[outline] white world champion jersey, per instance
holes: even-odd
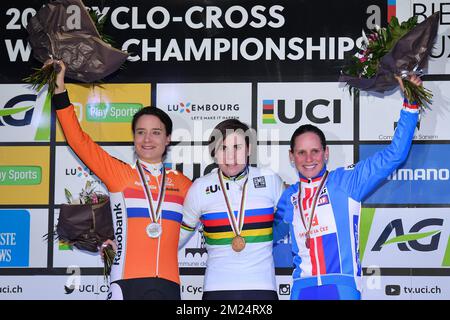
[[[231,242],[235,235],[228,216],[226,203],[220,185],[217,169],[195,181],[189,191],[184,204],[181,241],[194,232],[188,232],[187,228],[192,230],[200,222],[202,223],[208,257],[203,291],[234,290],[276,290],[273,255],[273,231],[274,209],[284,189],[284,185],[280,177],[271,170],[249,167],[246,198],[245,203],[245,216],[241,234],[247,244],[241,252],[236,252],[232,249]],[[224,179],[224,183],[231,206],[236,218],[239,211],[242,193],[242,187],[247,176],[240,180]]]

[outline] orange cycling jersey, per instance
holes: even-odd
[[[178,245],[184,198],[191,184],[190,180],[178,171],[166,169],[166,190],[161,210],[161,217],[162,235],[157,238],[150,238],[146,232],[146,228],[151,222],[148,200],[136,166],[125,163],[111,156],[92,140],[81,128],[74,111],[73,105],[56,111],[57,116],[69,145],[82,161],[96,174],[109,190],[117,248],[117,252],[111,271],[111,282],[119,280],[153,277],[157,277],[180,283],[178,264]],[[146,172],[145,163],[142,165],[151,190],[153,201],[158,201],[158,187],[161,183],[162,174],[155,176]]]

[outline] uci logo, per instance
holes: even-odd
[[[401,219],[397,219],[390,222],[385,228],[376,242],[371,251],[380,251],[385,246],[391,244],[397,244],[399,251],[409,251],[414,250],[424,252],[435,251],[438,247],[441,234],[441,230],[435,230],[427,232],[419,232],[426,227],[434,226],[443,227],[443,219],[433,218],[420,221],[413,225],[407,234],[405,234],[402,221]],[[393,231],[395,232],[395,237],[388,239]]]
[[[20,126],[25,126],[30,124],[33,116],[34,108],[34,104],[37,99],[37,95],[33,94],[24,94],[15,97],[11,99],[5,104],[4,108],[0,110],[0,126],[4,126],[7,125],[19,127]]]
[[[205,191],[206,194],[215,193],[220,190],[221,190],[221,187],[218,185],[210,185],[212,186],[208,186]],[[230,189],[229,186],[228,182],[227,183],[226,181],[225,186],[228,191]]]
[[[339,99],[330,100],[322,99],[316,99],[308,102],[301,99],[296,99],[294,103],[294,108],[290,104],[287,109],[291,110],[294,109],[295,113],[290,117],[287,116],[286,109],[286,101],[281,99],[277,101],[277,117],[282,123],[289,124],[296,124],[300,122],[305,114],[308,121],[317,124],[324,124],[330,122],[337,123],[341,123],[341,100]],[[275,109],[275,100],[263,100],[263,124],[276,124],[276,121],[274,117]],[[324,115],[325,112],[328,115]]]

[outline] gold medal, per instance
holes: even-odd
[[[218,170],[218,175],[221,188],[223,194],[227,209],[228,216],[232,230],[235,236],[232,240],[231,246],[234,251],[238,252],[242,251],[245,247],[246,243],[245,238],[240,235],[244,224],[245,210],[245,205],[246,193],[247,189],[248,177],[246,179],[243,185],[241,196],[240,210],[239,210],[237,220],[235,216],[228,198],[222,178],[222,174],[220,170]]]
[[[238,235],[234,237],[232,241],[232,249],[237,252],[238,252],[242,251],[245,247],[246,244],[245,240],[246,239],[241,236]]]

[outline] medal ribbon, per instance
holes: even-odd
[[[223,180],[222,172],[218,169],[218,174],[219,180],[221,187],[222,192],[226,203],[228,215],[232,229],[236,236],[239,236],[242,230],[244,222],[245,213],[246,189],[247,191],[248,174],[243,186],[241,196],[240,209],[238,215],[237,221],[229,201],[228,197]]]
[[[158,191],[158,200],[156,210],[155,212],[153,204],[153,199],[146,179],[139,161],[136,161],[136,164],[141,181],[144,187],[145,192],[147,196],[148,201],[151,215],[150,216],[152,222],[157,222],[160,217],[161,208],[165,195],[166,189],[165,191],[166,179],[166,172],[163,164],[162,173],[162,183]]]
[[[309,233],[311,229],[314,217],[316,205],[318,198],[321,193],[323,187],[328,176],[329,171],[326,171],[324,175],[316,193],[314,196],[312,205],[311,210],[311,215],[308,228],[306,226],[306,217],[305,217],[302,209],[301,192],[301,180],[299,183],[298,199],[298,203],[300,214],[301,219],[304,227],[306,231],[306,237],[308,238]]]

